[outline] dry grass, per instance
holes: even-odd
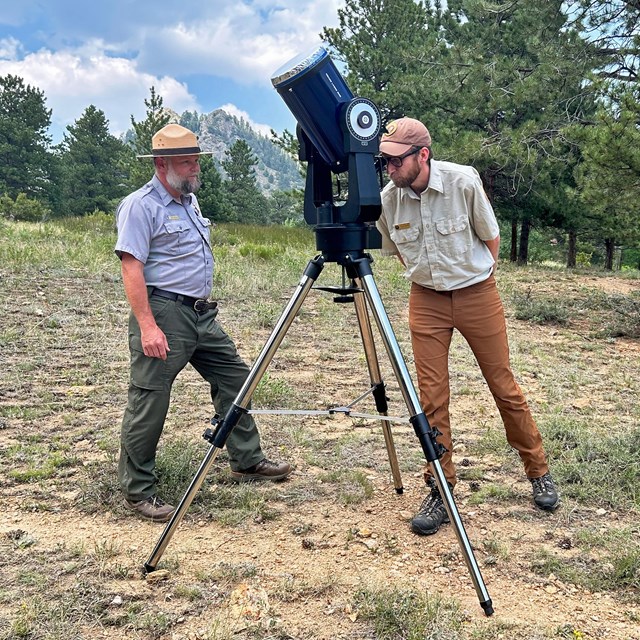
[[[516,269],[503,264],[498,273],[510,328],[513,367],[535,413],[563,495],[563,507],[553,515],[532,510],[518,460],[506,446],[500,420],[472,356],[462,340],[455,338],[451,356],[452,413],[461,481],[455,495],[496,605],[495,618],[483,620],[450,529],[429,540],[417,539],[402,521],[420,502],[422,456],[410,426],[400,423],[393,428],[406,494],[394,495],[381,433],[375,420],[335,417],[259,416],[260,428],[268,455],[293,460],[297,471],[289,482],[266,486],[229,485],[223,451],[161,562],[171,577],[152,585],[142,579],[140,569],[162,529],[136,520],[122,509],[115,479],[119,427],[127,386],[126,303],[113,251],[112,221],[101,218],[40,225],[1,223],[0,274],[4,294],[0,299],[0,490],[4,512],[0,525],[0,638],[407,638],[636,638],[640,612],[640,451],[637,317],[640,285],[637,279],[536,267]],[[320,409],[348,404],[369,387],[366,366],[352,306],[334,304],[329,294],[312,291],[253,397],[255,408]],[[309,230],[273,230],[226,227],[215,230],[220,320],[248,362],[256,357],[315,250]],[[188,369],[178,379],[159,458],[162,491],[178,501],[208,446],[201,437],[212,415],[207,392],[196,373]],[[413,371],[406,321],[406,284],[395,261],[376,258],[373,272],[409,367]],[[406,413],[380,345],[380,358],[393,416]],[[341,274],[335,265],[327,265],[319,284],[340,284]],[[254,606],[253,616],[238,613],[237,603]],[[375,413],[369,397],[356,410]]]

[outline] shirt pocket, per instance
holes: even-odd
[[[164,223],[165,241],[168,252],[177,255],[185,254],[193,250],[197,240],[195,237],[195,231],[187,221],[181,220],[169,221]]]
[[[406,266],[414,265],[419,261],[421,243],[420,238],[420,228],[416,227],[411,227],[402,229],[392,228],[390,231],[390,236],[404,261]]]
[[[437,240],[440,247],[445,250],[456,254],[462,252],[466,252],[472,245],[472,230],[467,216],[463,215],[452,219],[447,219],[437,220],[435,224],[438,233]]]

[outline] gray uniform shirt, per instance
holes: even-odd
[[[214,260],[210,243],[210,221],[201,215],[195,195],[182,196],[180,202],[174,199],[155,175],[151,181],[125,198],[119,205],[116,215],[118,236],[114,252],[120,257],[127,252],[144,264],[144,276],[147,285],[196,298],[207,298],[211,292],[214,266]]]
[[[473,167],[431,160],[429,184],[420,197],[409,188],[398,188],[390,181],[382,191],[382,214],[376,225],[382,234],[382,255],[401,255],[406,268],[405,276],[419,285],[441,291],[458,289],[482,282],[491,275],[494,260],[484,241],[493,240],[499,235],[499,228],[492,208],[484,191],[479,174]]]

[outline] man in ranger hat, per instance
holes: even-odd
[[[179,125],[170,123],[152,137],[152,154],[140,157],[153,157],[155,174],[149,182],[125,198],[119,205],[116,216],[118,235],[115,252],[120,259],[125,292],[131,307],[129,322],[130,380],[127,405],[122,423],[119,482],[125,498],[125,506],[145,518],[159,522],[168,521],[176,509],[157,496],[155,468],[156,451],[169,406],[171,387],[178,374],[189,362],[211,386],[211,395],[217,414],[225,415],[246,379],[249,369],[239,356],[233,342],[216,321],[217,304],[210,300],[214,263],[209,234],[210,221],[201,214],[195,194],[200,186],[199,156],[203,154],[194,133]],[[272,462],[262,453],[259,434],[251,415],[244,414],[226,440],[232,478],[237,481],[254,480],[282,480],[292,472],[287,462]]]
[[[389,124],[381,139],[380,152],[391,180],[382,191],[382,214],[377,224],[382,236],[382,255],[398,255],[405,268],[405,275],[411,282],[409,302],[409,322],[422,406],[429,421],[441,434],[437,439],[446,449],[441,458],[442,469],[451,488],[456,482],[449,412],[450,398],[448,356],[453,330],[457,329],[470,345],[500,412],[509,444],[518,451],[532,486],[534,504],[540,509],[553,510],[559,505],[558,493],[550,474],[538,429],[510,367],[505,318],[494,275],[499,249],[499,227],[477,171],[472,167],[434,160],[431,148],[431,136],[423,123],[411,118],[402,118]],[[411,522],[412,530],[421,535],[435,534],[448,517],[442,499],[428,467],[424,475],[430,492]]]

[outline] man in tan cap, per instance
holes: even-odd
[[[448,358],[453,329],[457,329],[470,345],[501,414],[509,444],[518,451],[532,486],[534,503],[539,509],[554,510],[559,504],[558,494],[550,474],[538,429],[510,367],[505,317],[494,276],[500,241],[498,224],[478,173],[474,168],[433,159],[430,134],[424,124],[412,118],[402,118],[388,124],[379,148],[390,179],[382,193],[382,214],[377,224],[382,236],[382,254],[399,256],[406,270],[405,275],[411,282],[409,302],[409,322],[422,406],[429,421],[441,434],[437,439],[446,449],[441,459],[442,469],[451,488],[456,484],[456,473],[452,458],[452,442],[449,409],[450,396]],[[440,494],[427,466],[424,478],[431,491],[410,523],[414,532],[421,535],[433,534],[449,519]]]
[[[159,522],[168,521],[175,509],[157,495],[155,464],[156,451],[168,410],[173,380],[189,362],[210,385],[212,399],[217,413],[225,416],[250,371],[238,355],[235,345],[217,322],[217,304],[208,299],[212,289],[214,263],[209,234],[210,221],[201,214],[195,194],[200,186],[200,149],[196,135],[178,124],[168,124],[152,137],[152,154],[139,157],[154,157],[155,174],[149,182],[123,200],[117,210],[118,237],[115,252],[121,260],[124,289],[130,304],[129,337],[131,372],[127,406],[122,423],[119,481],[125,497],[125,506],[145,518]],[[272,462],[262,453],[259,434],[251,415],[245,414],[233,429],[226,442],[232,477],[235,481],[256,480],[282,480],[292,472],[287,462]]]

